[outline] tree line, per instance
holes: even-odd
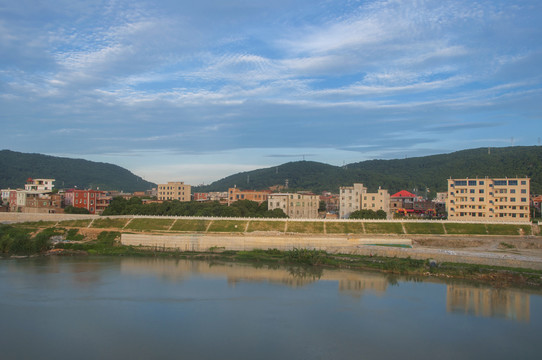
[[[222,204],[217,201],[209,202],[198,202],[194,201],[186,202],[181,202],[177,200],[165,201],[161,203],[150,203],[146,204],[138,197],[133,197],[128,200],[121,197],[115,197],[104,211],[102,216],[123,215],[147,215],[170,216],[190,216],[213,217],[238,217],[285,218],[288,216],[280,209],[268,210],[268,205],[266,201],[260,204],[256,202],[248,200],[240,200],[233,203],[229,206]]]

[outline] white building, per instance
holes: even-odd
[[[26,183],[25,186],[25,190],[30,191],[52,191],[53,187],[54,187],[53,183],[56,179],[35,179],[29,178]]]
[[[268,194],[268,210],[280,209],[291,218],[305,218],[307,219],[318,218],[319,196],[314,194],[279,193]]]
[[[354,183],[353,186],[347,187],[340,187],[340,218],[348,219],[352,212],[360,210],[371,210],[375,211],[382,210],[388,215],[390,214],[390,195],[388,191],[380,188],[376,193],[368,193],[367,188],[360,183]]]

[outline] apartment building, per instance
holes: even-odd
[[[310,219],[318,218],[319,196],[314,194],[281,193],[274,193],[268,195],[268,210],[281,209],[289,218]]]
[[[228,189],[228,206],[234,202],[240,200],[246,200],[255,201],[260,204],[268,200],[268,195],[272,192],[269,190],[263,190],[259,191],[251,190],[241,190],[235,187]]]
[[[529,205],[530,185],[530,178],[495,178],[473,179],[466,178],[464,179],[448,179],[448,197],[446,201],[446,206],[449,220],[462,220],[489,221],[493,220],[512,221],[530,221]]]
[[[97,190],[85,190],[69,189],[64,194],[64,200],[65,206],[71,206],[79,208],[84,208],[88,210],[90,214],[101,214],[109,205],[112,198],[110,195],[105,192]]]
[[[169,182],[166,184],[158,184],[157,195],[158,200],[177,200],[183,202],[187,201],[191,201],[191,185],[185,184],[182,182]]]
[[[340,218],[348,218],[352,212],[359,210],[371,210],[376,211],[381,210],[385,211],[389,216],[390,212],[390,195],[388,191],[380,188],[380,186],[376,193],[369,193],[364,185],[360,183],[354,183],[353,186],[347,187],[340,187]]]
[[[53,183],[56,179],[36,179],[28,178],[28,179],[25,185],[25,190],[30,191],[52,191],[53,187],[54,187]]]

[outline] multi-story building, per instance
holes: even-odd
[[[26,183],[25,186],[25,190],[30,191],[48,191],[48,192],[52,191],[53,187],[54,187],[53,183],[56,179],[35,179],[29,178]]]
[[[62,202],[62,196],[59,194],[45,193],[37,191],[26,191],[26,202],[23,211],[26,213],[63,213]]]
[[[268,200],[268,195],[272,192],[269,190],[263,190],[259,191],[253,190],[240,190],[235,187],[228,189],[228,206],[237,201],[242,200],[248,200],[257,202],[260,204]]]
[[[177,200],[183,202],[187,201],[191,201],[191,185],[185,184],[182,182],[169,182],[166,184],[158,184],[157,195],[158,200]]]
[[[380,186],[376,193],[368,193],[367,188],[360,183],[354,183],[353,186],[347,187],[340,187],[340,218],[348,218],[352,212],[359,210],[374,210],[372,211],[384,210],[389,216],[390,210],[390,196],[388,191],[380,188]]]
[[[318,218],[319,196],[314,194],[305,194],[283,193],[274,193],[268,195],[268,210],[280,209],[291,218],[305,218],[309,219]]]
[[[90,214],[101,214],[109,204],[111,200],[111,196],[105,192],[97,190],[84,190],[70,189],[65,192],[64,197],[64,202],[66,206],[71,206],[79,208],[84,208],[88,210]]]
[[[417,195],[416,195],[405,190],[402,190],[390,196],[390,205],[391,209],[395,212],[402,210],[409,210],[414,209],[414,204],[417,200]]]
[[[464,178],[466,179],[448,179],[448,197],[446,203],[449,220],[464,220],[489,221],[493,220],[512,221],[530,221],[530,215],[529,210],[530,178],[495,178],[473,179]]]

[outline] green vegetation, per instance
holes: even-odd
[[[483,235],[487,234],[486,225],[484,224],[480,224],[458,223],[446,223],[445,226],[447,234],[465,234],[476,235],[480,234]]]
[[[266,201],[260,204],[254,201],[244,200],[236,201],[230,206],[221,204],[217,201],[211,202],[199,202],[195,201],[185,202],[181,202],[176,200],[159,203],[143,204],[140,198],[134,197],[128,200],[121,197],[117,197],[111,201],[110,205],[103,213],[104,216],[117,215],[149,215],[172,216],[190,216],[213,217],[244,217],[267,218],[285,218],[287,217],[281,209],[275,209],[269,212]]]
[[[444,228],[442,223],[423,223],[405,222],[404,225],[407,234],[444,234]]]
[[[80,228],[84,227],[88,227],[88,226],[92,220],[90,219],[86,219],[84,220],[66,220],[58,222],[59,227],[60,226],[69,227],[76,227]]]
[[[323,222],[316,222],[294,221],[288,221],[287,232],[298,233],[304,233],[319,234],[324,232],[324,226]]]
[[[381,210],[375,211],[368,209],[363,209],[361,210],[357,210],[351,213],[349,217],[349,219],[386,219],[387,215],[385,211]]]
[[[64,158],[44,155],[23,153],[6,150],[0,150],[0,188],[16,188],[24,185],[28,177],[39,178],[56,178],[55,184],[57,188],[98,188],[106,190],[123,190],[129,192],[146,190],[156,186],[155,184],[148,182],[125,169],[116,165],[79,159]]]
[[[285,226],[285,221],[250,221],[247,232],[262,231],[271,231],[284,232]]]
[[[290,191],[301,190],[310,190],[314,192],[328,191],[337,192],[340,186],[350,186],[361,179],[371,192],[377,190],[380,185],[392,194],[403,189],[430,189],[432,195],[447,190],[447,180],[450,176],[457,178],[529,176],[531,180],[531,193],[542,194],[542,146],[526,146],[524,147],[514,147],[492,148],[489,155],[487,148],[470,149],[447,154],[392,160],[373,160],[350,164],[343,167],[308,161],[299,161],[232,175],[206,186],[194,187],[192,191],[222,191],[237,184],[246,184],[247,176],[250,176],[250,186],[246,189],[264,189],[271,186],[284,183],[284,179],[288,179]]]
[[[43,230],[32,237],[28,229],[14,227],[7,225],[0,225],[0,254],[5,255],[29,255],[39,253],[46,251],[50,248],[50,238],[55,235],[60,235],[61,233],[60,229],[48,228]]]
[[[531,235],[532,231],[530,225],[520,225],[498,224],[486,224],[488,235]]]
[[[10,225],[15,227],[32,228],[41,228],[55,226],[57,222],[53,221],[38,221],[34,222],[29,222],[17,223]]]
[[[378,223],[364,223],[365,229],[367,234],[403,234],[403,229],[401,223],[393,222],[382,222]]]
[[[84,240],[84,235],[80,234],[78,234],[79,230],[79,229],[74,228],[72,229],[67,230],[66,235],[66,240],[75,241],[80,241]]]
[[[246,227],[247,221],[225,220],[221,220],[219,221],[213,221],[210,226],[208,232],[244,232]]]
[[[135,218],[126,225],[125,229],[140,231],[144,231],[149,230],[147,231],[160,230],[168,230],[173,223],[175,219],[166,219],[144,218]]]
[[[90,213],[86,208],[82,208],[76,207],[69,205],[64,208],[64,212],[68,214],[90,214]]]
[[[364,227],[362,222],[326,222],[325,226],[326,228],[326,233],[331,234],[350,234],[348,233],[357,234],[364,234]]]
[[[172,231],[193,232],[205,232],[208,226],[211,221],[207,220],[188,220],[178,219],[174,224],[171,229]]]
[[[124,218],[100,218],[94,220],[91,225],[92,228],[117,228],[122,229],[126,224],[129,220],[130,219]]]

